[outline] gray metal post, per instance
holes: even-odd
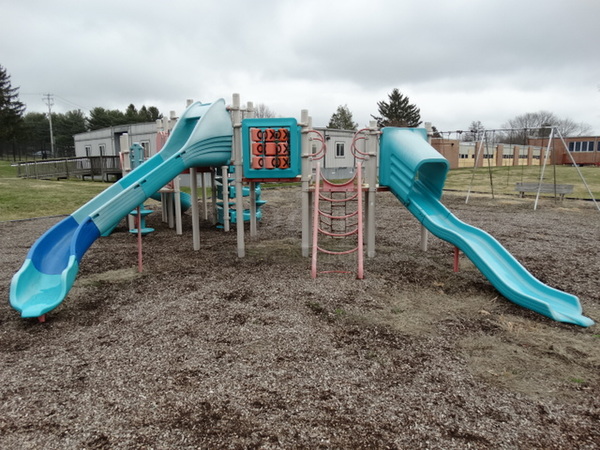
[[[245,256],[244,217],[243,187],[242,146],[241,132],[242,122],[242,112],[240,106],[240,94],[233,94],[232,116],[233,128],[233,163],[235,171],[236,209],[236,217],[237,223],[236,227],[237,235],[237,253],[240,258]]]
[[[218,221],[217,197],[216,180],[216,169],[211,169],[211,189],[212,211],[212,225],[216,225]]]
[[[192,217],[193,250],[198,251],[200,248],[200,240],[199,219],[199,215],[197,185],[197,171],[195,167],[191,167],[190,170],[190,180]]]
[[[229,207],[229,193],[228,166],[222,166],[221,169],[222,173],[222,177],[221,181],[222,187],[223,216],[223,228],[225,232],[230,232]]]
[[[201,188],[202,196],[203,212],[203,216],[204,220],[208,220],[208,211],[207,198],[206,177],[206,172],[201,172]]]
[[[420,228],[420,247],[423,252],[426,252],[428,249],[428,242],[429,234],[427,229],[421,223]],[[427,136],[429,144],[431,144],[432,138],[432,125],[430,122],[426,122],[425,127],[427,131]]]
[[[183,235],[182,224],[182,218],[181,197],[180,182],[180,178],[178,175],[173,181],[175,193],[173,194],[174,202],[175,226],[177,235]]]
[[[376,218],[375,213],[377,185],[378,143],[379,132],[375,121],[370,121],[370,130],[367,135],[366,146],[366,152],[369,156],[365,164],[365,176],[368,186],[366,204],[366,231],[367,257],[371,258],[375,256],[376,252],[375,247],[375,242]]]
[[[256,237],[258,234],[257,228],[258,228],[257,218],[256,195],[256,183],[251,181],[249,185],[250,193],[249,201],[250,205],[250,237]],[[254,107],[252,102],[247,102],[247,118],[253,118],[255,114]]]
[[[311,161],[310,159],[311,153],[309,143],[309,138],[308,133],[310,128],[309,123],[308,110],[302,110],[300,123],[301,129],[301,182],[302,208],[302,242],[301,244],[302,256],[306,257],[310,256],[310,239],[311,235],[310,212],[310,182],[312,175]]]

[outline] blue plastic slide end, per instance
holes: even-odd
[[[14,275],[10,288],[10,303],[12,307],[20,313],[22,318],[32,318],[41,316],[57,307],[63,300],[74,283],[78,269],[78,262],[74,255],[69,260],[67,267],[61,274],[45,274],[36,269],[31,259],[27,259],[19,271]]]
[[[88,218],[79,225],[74,218],[70,216],[57,224],[41,237],[31,249],[25,262],[21,268],[13,277],[10,289],[10,303],[13,308],[20,312],[22,317],[38,317],[57,307],[64,299],[75,281],[79,266],[79,262],[88,248],[100,236],[100,232],[92,220]]]

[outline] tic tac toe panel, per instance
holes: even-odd
[[[262,119],[245,119],[242,123],[242,138],[244,177],[249,178],[271,179],[294,178],[300,174],[300,130],[295,119],[291,118],[266,118]]]

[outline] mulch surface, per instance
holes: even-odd
[[[377,196],[377,254],[365,262],[365,280],[356,280],[352,274],[323,274],[312,280],[309,260],[300,254],[301,195],[298,188],[263,189],[264,215],[257,237],[246,237],[246,258],[237,258],[235,229],[227,234],[203,220],[200,251],[193,251],[189,215],[184,215],[184,235],[178,236],[162,222],[159,211],[147,219],[156,231],[144,238],[144,272],[137,273],[136,238],[121,224],[110,237],[100,238],[84,256],[77,282],[63,303],[42,322],[22,319],[8,304],[10,278],[21,266],[32,243],[59,218],[0,223],[1,273],[0,293],[5,300],[0,307],[0,447],[8,449],[121,448],[515,448],[529,449],[600,448],[600,336],[597,325],[586,329],[550,320],[505,300],[467,259],[461,259],[461,272],[452,272],[453,246],[430,236],[428,252],[419,250],[420,225],[389,192]],[[600,321],[600,213],[590,203],[544,199],[535,212],[532,199],[472,197],[467,205],[462,195],[447,193],[443,201],[458,218],[490,232],[542,282],[579,296],[586,315]],[[353,255],[321,264],[354,267]]]

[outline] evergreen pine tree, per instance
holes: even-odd
[[[327,126],[327,128],[335,129],[350,130],[357,130],[357,124],[353,121],[353,117],[346,104],[343,106],[339,105],[335,113],[333,113]]]
[[[18,88],[13,88],[11,84],[10,77],[4,67],[0,65],[0,143],[6,144],[10,142],[14,143],[22,127],[23,121],[23,115],[25,110],[25,106],[18,98]]]
[[[420,109],[413,104],[409,104],[409,98],[401,94],[396,87],[388,96],[390,102],[381,101],[377,103],[380,116],[371,116],[376,120],[379,127],[391,126],[396,127],[416,127],[421,124]]]

